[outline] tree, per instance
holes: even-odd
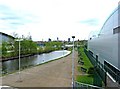
[[[7,54],[7,42],[2,42],[2,57],[5,57]]]
[[[0,44],[0,59],[2,56],[2,44]]]
[[[12,35],[14,38],[18,38],[18,34],[15,32],[13,32]]]
[[[5,58],[10,57],[18,56],[19,54],[19,41],[14,41],[16,40],[13,41],[3,42],[1,47],[0,45],[0,47],[2,51],[2,52],[1,56]],[[20,41],[20,47],[21,55],[34,54],[38,53],[37,52],[37,44],[30,39],[25,38],[22,34],[23,38],[23,39],[24,40]]]
[[[25,40],[21,41],[21,54],[24,55],[37,53],[37,44],[32,41],[33,40],[23,39]]]

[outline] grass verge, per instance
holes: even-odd
[[[81,74],[79,75],[77,75],[76,80],[77,82],[89,84],[93,84],[93,80],[94,76],[93,74],[88,74],[89,68],[92,67],[93,67],[93,66],[89,59],[84,52],[84,48],[82,47],[81,46],[78,50],[79,55],[78,53],[79,57],[78,61],[79,60],[82,60],[84,63],[83,65],[78,64],[77,68],[79,73]],[[87,69],[88,70],[84,73],[82,73],[81,68],[82,67],[83,67]],[[82,58],[83,59],[81,59],[81,58]]]
[[[91,67],[93,67],[93,66],[89,59],[84,52],[84,48],[82,47],[81,46],[79,50],[81,54],[80,56],[83,58],[84,64],[84,65],[81,66],[87,69]]]
[[[78,75],[77,78],[77,82],[89,84],[93,84],[93,75]]]

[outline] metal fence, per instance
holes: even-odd
[[[105,61],[104,64],[104,68],[114,79],[114,80],[120,84],[120,71],[116,69],[116,68],[112,66],[108,63]]]
[[[95,81],[100,81],[99,82],[99,84],[96,82],[94,82],[94,86],[95,85],[101,86],[101,81],[103,81],[106,86],[106,77],[107,75],[105,70],[104,69],[104,65],[102,64],[98,61],[98,57],[94,58],[96,57],[94,57],[92,52],[88,51],[85,49],[84,50],[85,54],[87,55],[94,67],[94,68],[96,71],[95,75],[99,75],[98,76],[97,80],[95,78]],[[100,75],[100,79],[99,77]],[[97,83],[97,84],[96,85],[96,83]]]
[[[116,68],[112,66],[108,63],[105,61],[104,60],[104,64],[100,63],[98,57],[95,58],[93,55],[94,54],[90,51],[86,51],[88,50],[84,49],[85,54],[87,55],[91,62],[93,64],[96,71],[98,73],[105,85],[106,87],[106,81],[107,71],[114,79],[114,80],[120,84],[120,71],[116,69]]]
[[[101,87],[100,87],[87,84],[82,83],[75,81],[74,84],[74,89],[105,89]]]

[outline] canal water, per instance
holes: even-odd
[[[54,51],[49,53],[39,54],[41,55],[36,55],[28,57],[22,58],[20,59],[21,65],[21,69],[23,69],[38,65],[52,60],[56,60],[55,59],[63,57],[71,53],[69,52],[71,51],[64,50],[60,50],[58,51]],[[19,59],[13,59],[15,60],[10,60],[2,62],[2,74],[7,74],[12,73],[18,70],[19,69],[18,64],[19,66]]]

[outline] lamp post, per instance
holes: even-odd
[[[74,89],[74,40],[75,36],[72,36],[73,40],[73,44],[72,57],[72,86]]]
[[[20,57],[21,52],[20,54],[21,49],[20,51],[21,47],[20,43],[23,39],[16,39],[18,40],[15,40],[19,42],[19,80],[17,81],[22,82],[20,72],[21,74],[20,69],[21,64]]]

